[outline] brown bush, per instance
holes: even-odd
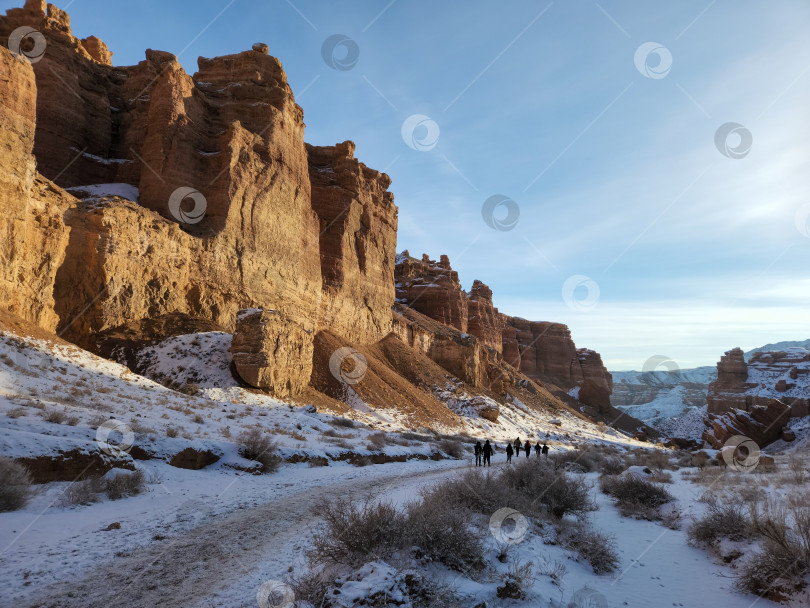
[[[28,503],[32,495],[32,481],[29,473],[27,469],[13,460],[8,458],[0,458],[0,512],[14,511],[22,508]]]

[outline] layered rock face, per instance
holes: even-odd
[[[774,398],[789,406],[792,417],[805,416],[810,412],[810,352],[803,348],[792,348],[784,351],[768,352],[755,352],[746,364],[742,349],[736,348],[725,353],[717,365],[718,374],[716,380],[710,384],[707,396],[708,412],[712,414],[722,414],[734,409],[750,412],[755,406],[768,404]]]
[[[762,404],[752,406],[750,410],[732,409],[721,415],[709,414],[705,422],[708,428],[704,431],[703,440],[715,449],[720,449],[735,436],[743,436],[754,441],[760,448],[768,445],[779,439],[792,440],[796,437],[787,425],[791,416],[790,407],[775,399],[769,399]]]
[[[331,148],[306,148],[302,109],[296,104],[279,61],[260,49],[212,59],[199,58],[199,71],[190,78],[171,53],[147,50],[146,60],[132,67],[111,67],[109,49],[98,39],[73,37],[68,15],[51,5],[29,0],[23,9],[13,9],[0,19],[0,34],[7,35],[22,25],[36,28],[46,40],[45,54],[33,65],[2,55],[10,86],[3,91],[3,137],[9,139],[9,163],[2,168],[9,193],[3,201],[4,256],[3,281],[10,309],[84,347],[95,348],[95,336],[138,321],[176,314],[208,321],[234,331],[238,310],[254,307],[278,309],[307,333],[326,326],[359,343],[374,343],[390,331],[397,210],[387,189],[391,179],[354,161],[351,141]],[[95,196],[81,201],[35,177],[34,156],[40,173],[64,188],[115,183],[131,185],[128,201],[118,196]],[[31,285],[31,293],[21,293],[20,285]]]
[[[613,387],[612,377],[604,366],[598,353],[587,349],[577,350],[567,326],[558,323],[534,322],[501,314],[492,304],[492,290],[480,281],[475,281],[469,294],[462,289],[457,272],[452,270],[449,260],[444,254],[437,263],[424,254],[421,259],[413,258],[405,251],[397,257],[396,274],[396,292],[397,302],[434,320],[476,338],[481,345],[495,351],[508,364],[538,382],[549,382],[566,390],[589,382],[585,393],[587,404],[599,408],[610,406],[609,397]],[[425,351],[435,360],[461,378],[483,378],[482,372],[470,373],[478,365],[479,355],[470,345],[461,344],[462,339],[431,341],[420,335],[418,330],[400,326],[396,330],[410,341],[431,342]],[[455,373],[463,367],[467,375]]]
[[[0,79],[4,84],[0,89],[0,208],[0,303],[10,311],[29,320],[50,331],[56,328],[59,320],[54,311],[53,287],[56,273],[62,263],[68,239],[68,230],[62,218],[70,204],[36,173],[36,162],[33,154],[36,118],[36,84],[33,69],[28,62],[17,60],[4,45],[0,50]]]
[[[397,224],[397,209],[393,202],[393,196],[388,190],[390,179],[387,175],[369,168],[354,158],[355,146],[351,141],[329,147],[307,146],[312,194],[312,206],[319,219],[320,259],[324,296],[320,313],[320,325],[363,342],[374,342],[391,331],[390,307],[394,297],[394,266]]]

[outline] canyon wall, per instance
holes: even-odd
[[[439,261],[432,260],[425,253],[419,260],[405,251],[397,256],[396,275],[396,302],[434,320],[476,338],[481,344],[499,354],[504,361],[533,380],[550,383],[566,390],[586,384],[585,402],[596,407],[609,406],[609,396],[613,386],[612,377],[603,365],[600,354],[588,349],[577,349],[566,325],[548,322],[534,322],[500,313],[492,304],[492,290],[477,279],[468,294],[462,289],[457,272],[453,270],[447,255],[441,255]],[[439,360],[438,347],[433,344],[434,360]],[[455,357],[441,356],[446,361]]]
[[[280,62],[261,48],[223,57],[198,60],[198,72],[190,77],[171,53],[150,50],[137,66],[112,67],[110,50],[95,36],[80,41],[71,32],[69,15],[50,4],[29,0],[22,9],[11,9],[0,20],[0,37],[26,25],[39,31],[46,42],[45,52],[32,64],[2,55],[10,86],[3,93],[3,136],[12,152],[3,170],[4,208],[4,300],[13,311],[85,347],[94,348],[99,335],[139,320],[178,314],[234,330],[238,311],[252,306],[280,310],[307,335],[327,327],[358,343],[374,343],[390,332],[397,213],[387,175],[371,170],[353,158],[354,146],[350,141],[327,149],[305,146],[303,112],[295,101]],[[44,248],[50,256],[34,270],[41,276],[38,284],[21,269]],[[39,240],[48,239],[48,246],[36,248]],[[20,285],[31,285],[30,293],[21,292]]]

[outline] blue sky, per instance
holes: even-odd
[[[714,364],[726,349],[810,337],[809,278],[810,130],[810,5],[802,0],[765,2],[721,0],[622,2],[555,1],[525,2],[395,0],[329,2],[297,0],[201,0],[186,2],[72,0],[67,6],[77,36],[97,35],[110,45],[116,66],[142,61],[146,47],[174,52],[191,74],[198,58],[238,52],[261,40],[281,59],[299,104],[304,108],[308,142],[324,145],[350,139],[356,142],[358,159],[389,174],[400,213],[399,250],[448,256],[467,289],[478,278],[491,286],[500,311],[533,319],[568,323],[577,344],[599,350],[610,369],[640,369],[650,356],[664,354],[683,367]],[[360,53],[350,70],[333,70],[322,57],[323,42],[335,33],[353,39]],[[494,194],[512,199],[520,215],[512,230],[493,230],[482,217],[483,203]],[[748,132],[754,142],[735,159],[724,155],[714,142],[717,129],[730,121],[740,126],[723,141],[734,151]],[[412,132],[411,148],[402,136],[402,124],[416,113],[430,118],[433,132],[423,124]],[[635,60],[638,48],[652,41],[659,52]],[[3,9],[22,3],[0,2]],[[496,220],[508,210],[500,205]]]

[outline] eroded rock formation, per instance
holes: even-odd
[[[716,380],[710,384],[707,396],[708,412],[712,414],[723,414],[733,409],[749,412],[757,405],[764,405],[777,398],[789,407],[792,416],[806,416],[810,411],[810,352],[803,348],[792,348],[784,351],[768,352],[754,352],[747,364],[741,348],[735,348],[725,353],[717,365],[718,374]]]
[[[731,409],[721,415],[710,414],[705,422],[708,427],[703,433],[703,440],[715,449],[721,449],[732,437],[743,436],[754,441],[761,448],[779,439],[791,440],[796,437],[787,425],[791,416],[790,407],[775,399],[770,399],[760,405],[753,405],[749,410]]]

